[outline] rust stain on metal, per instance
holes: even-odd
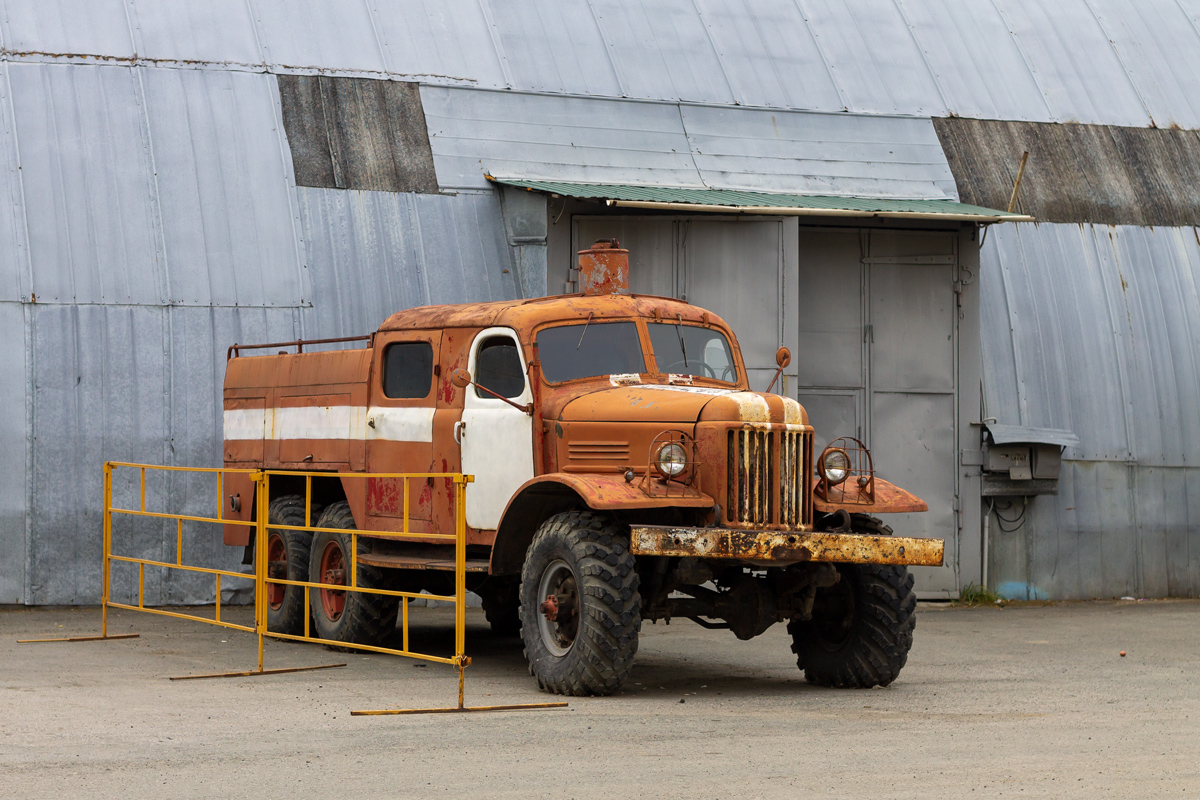
[[[714,528],[661,527],[633,527],[630,552],[645,555],[734,559],[750,561],[869,563],[922,566],[942,566],[944,554],[944,540],[803,531],[791,532],[759,532]]]
[[[848,481],[832,490],[828,495],[828,499],[824,499],[818,495],[814,497],[814,503],[817,510],[827,514],[842,509],[849,511],[875,514],[882,513],[896,513],[923,512],[928,510],[927,503],[912,493],[879,478],[873,478],[874,498],[867,498],[855,481]]]
[[[582,293],[587,296],[617,294],[627,294],[629,290],[629,250],[621,249],[617,239],[597,241],[590,249],[578,252],[579,287]]]

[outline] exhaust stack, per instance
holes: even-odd
[[[617,239],[599,240],[588,249],[578,252],[579,289],[583,295],[629,294],[629,250],[621,249]]]

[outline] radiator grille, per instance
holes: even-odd
[[[728,430],[727,519],[731,522],[755,525],[777,525],[797,527],[811,522],[809,479],[812,469],[811,436],[808,432],[752,428]]]

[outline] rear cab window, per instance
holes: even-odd
[[[428,397],[432,387],[434,374],[434,357],[432,344],[427,341],[407,341],[388,344],[383,354],[383,365],[382,388],[385,397],[393,399],[418,399]]]

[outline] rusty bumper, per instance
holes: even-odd
[[[739,559],[743,560],[793,562],[804,561],[887,564],[921,566],[942,566],[945,541],[937,539],[816,532],[763,532],[713,528],[660,527],[640,526],[632,528],[631,550],[634,554],[668,556]]]

